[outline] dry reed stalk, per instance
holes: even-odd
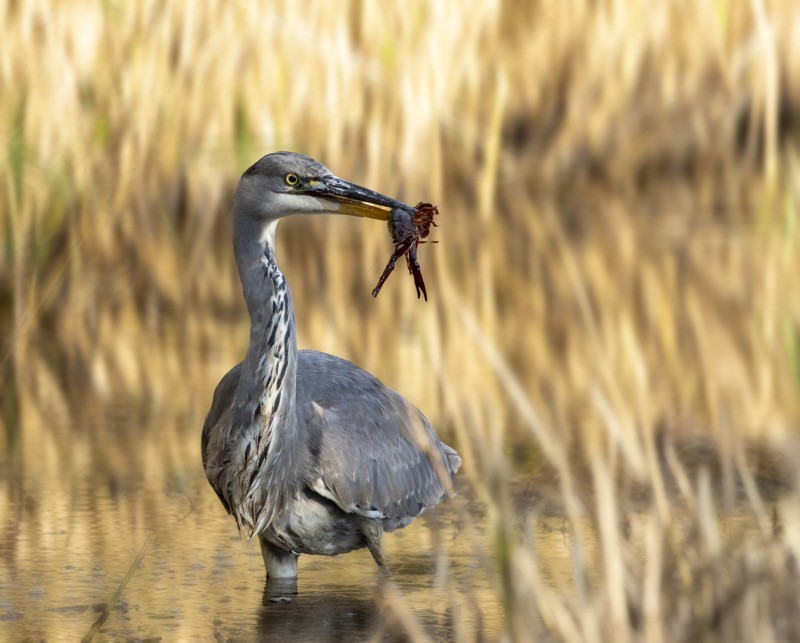
[[[288,147],[322,158],[336,173],[413,202],[423,197],[441,205],[441,243],[430,250],[431,304],[418,307],[412,289],[398,286],[376,306],[369,298],[369,284],[386,250],[386,230],[336,221],[305,221],[282,226],[278,251],[297,304],[301,344],[352,358],[407,395],[458,440],[467,479],[487,516],[492,545],[476,529],[468,538],[474,550],[494,564],[494,590],[506,609],[509,635],[520,640],[527,630],[563,640],[602,640],[628,624],[630,640],[674,640],[737,620],[716,601],[732,578],[711,559],[728,554],[748,586],[740,602],[751,617],[743,632],[778,638],[765,606],[770,592],[795,582],[768,555],[748,563],[762,549],[758,538],[740,546],[721,532],[713,517],[719,501],[742,496],[763,540],[772,536],[761,474],[747,456],[749,439],[784,439],[800,419],[800,302],[795,282],[800,270],[798,154],[789,136],[800,107],[797,3],[588,2],[524,4],[481,2],[466,10],[455,0],[387,6],[359,3],[317,4],[297,13],[294,3],[58,3],[1,1],[0,144],[0,383],[5,391],[0,448],[20,443],[28,459],[42,443],[48,471],[90,470],[95,460],[124,471],[147,468],[158,486],[197,445],[186,429],[154,432],[134,449],[130,435],[96,453],[73,438],[105,436],[108,424],[84,417],[100,401],[128,400],[166,426],[199,426],[214,382],[243,352],[248,328],[229,245],[228,205],[236,175],[263,152]],[[572,584],[549,586],[547,562],[521,538],[509,477],[513,470],[550,470],[572,557]],[[719,451],[722,492],[707,464],[687,465],[687,447],[701,436]],[[799,556],[796,507],[780,504],[787,550]],[[425,634],[399,601],[400,619],[414,636]],[[632,488],[652,497],[638,517]]]

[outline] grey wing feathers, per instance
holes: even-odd
[[[399,395],[382,384],[375,378],[346,360],[314,351],[300,351],[298,367],[298,413],[300,421],[319,440],[318,457],[321,478],[311,482],[313,490],[332,500],[344,510],[373,518],[383,518],[385,529],[390,530],[403,526],[424,509],[438,503],[450,488],[452,479],[461,461],[455,450],[440,441],[421,412]]]
[[[214,490],[228,513],[231,514],[231,507],[218,486],[218,481],[215,476],[209,476],[209,444],[215,436],[217,441],[212,445],[212,449],[218,449],[220,428],[228,423],[222,419],[231,412],[232,402],[239,382],[242,364],[240,362],[226,373],[216,387],[211,406],[203,427],[201,442],[201,454],[203,467]]]
[[[228,371],[219,382],[214,392],[212,403],[204,424],[202,434],[201,448],[202,462],[205,469],[207,460],[207,449],[213,428],[218,424],[224,414],[229,411],[232,404],[235,392],[239,382],[242,364],[243,363],[239,363]]]
[[[405,525],[425,508],[435,505],[447,492],[461,461],[455,450],[440,441],[422,413],[398,394],[386,387],[371,375],[347,361],[321,352],[304,350],[298,352],[297,379],[297,411],[299,423],[308,436],[308,442],[318,467],[307,482],[314,491],[334,502],[345,511],[383,520],[383,527],[389,531]],[[228,424],[223,419],[230,410],[241,372],[241,363],[227,373],[218,384],[202,433],[203,467],[207,468],[210,442],[212,449],[222,436],[212,434]],[[230,511],[221,493],[214,487],[226,508]]]

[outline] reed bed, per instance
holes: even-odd
[[[794,484],[800,379],[799,237],[800,9],[792,2],[505,2],[311,3],[188,3],[0,0],[0,144],[0,314],[1,448],[21,462],[40,457],[44,470],[59,472],[78,466],[67,446],[82,431],[103,440],[103,423],[81,421],[88,407],[128,404],[139,411],[131,430],[157,417],[197,431],[146,432],[147,445],[166,439],[171,462],[193,449],[215,382],[244,352],[248,328],[229,241],[229,202],[238,174],[268,150],[291,149],[317,157],[342,176],[413,203],[421,199],[440,204],[439,244],[420,250],[431,302],[423,306],[402,273],[392,277],[376,302],[368,296],[390,250],[385,228],[336,219],[282,222],[277,254],[294,293],[300,344],[347,357],[417,402],[464,456],[463,483],[475,490],[487,519],[484,551],[513,640],[791,640],[799,635],[795,621],[800,524]],[[551,582],[535,545],[536,520],[554,510],[564,517],[573,552],[570,579]],[[425,631],[391,585],[384,608],[416,638]],[[124,447],[101,446],[100,452],[126,468]],[[752,529],[728,529],[733,508]]]

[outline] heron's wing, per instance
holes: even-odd
[[[224,414],[229,412],[240,378],[242,363],[239,363],[228,371],[219,382],[214,392],[212,403],[203,426],[201,446],[203,465],[205,467],[207,460],[207,450],[212,431],[222,418]]]
[[[315,491],[333,501],[343,510],[375,518],[383,518],[387,531],[404,525],[425,508],[437,504],[450,488],[450,483],[461,461],[455,450],[440,441],[427,420],[418,409],[366,372],[343,359],[314,351],[300,351],[298,355],[297,406],[298,419],[309,433],[319,467],[319,478],[309,482]]]
[[[227,424],[226,417],[230,414],[233,400],[239,382],[242,366],[240,362],[225,374],[216,387],[210,408],[203,427],[201,442],[201,452],[203,468],[206,472],[210,454],[208,445],[211,445],[212,451],[219,446],[219,431]],[[230,508],[222,493],[214,482],[214,478],[209,480],[229,514]]]

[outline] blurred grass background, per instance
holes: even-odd
[[[130,435],[114,435],[112,467],[135,468],[145,457],[134,429],[149,418],[174,418],[146,443],[170,443],[170,458],[189,457],[218,378],[244,354],[249,329],[231,251],[229,203],[238,175],[264,153],[286,148],[318,158],[343,177],[414,204],[421,199],[440,205],[438,242],[419,251],[431,302],[417,302],[411,282],[398,270],[375,302],[369,295],[391,249],[384,226],[325,219],[287,221],[278,234],[278,257],[296,300],[300,346],[325,350],[356,362],[417,403],[464,456],[464,478],[480,488],[487,505],[498,505],[496,555],[510,621],[526,616],[512,607],[530,586],[503,576],[513,512],[509,476],[553,473],[569,506],[576,466],[615,503],[619,474],[658,495],[662,444],[710,444],[746,480],[783,482],[787,475],[759,445],[770,442],[789,454],[796,446],[800,384],[800,316],[798,210],[800,182],[800,6],[790,0],[518,3],[496,1],[378,3],[265,3],[0,0],[3,46],[0,50],[0,389],[3,395],[0,447],[21,461],[36,456],[48,472],[78,466],[69,447],[76,433],[94,431],[98,441],[110,440],[103,425],[87,419],[98,405],[137,408]],[[608,573],[625,574],[612,538],[604,553]],[[614,633],[624,608],[591,611]],[[656,535],[671,534],[669,512],[662,498]],[[621,583],[588,600],[616,600],[626,592]],[[567,627],[559,614],[543,617],[549,628]],[[693,498],[691,474],[683,495]]]

